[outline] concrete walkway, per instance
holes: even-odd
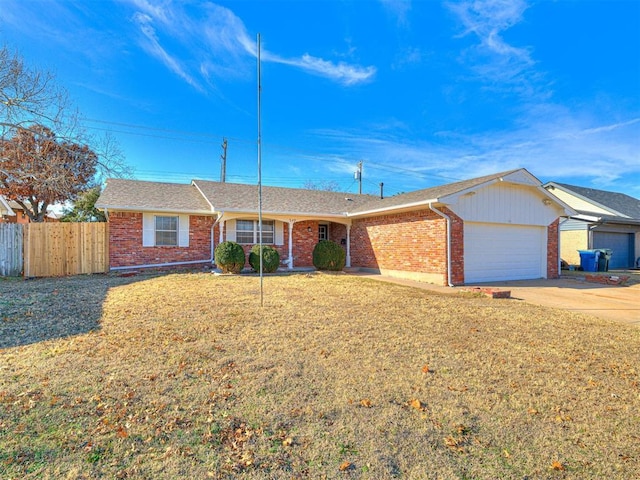
[[[494,288],[511,291],[511,298],[535,304],[593,315],[598,317],[616,321],[627,324],[632,324],[640,327],[640,284],[625,286],[613,286],[587,282],[583,279],[573,277],[548,280],[530,280],[488,283],[468,285]],[[373,274],[353,273],[358,276],[435,291],[445,294],[457,294],[465,287],[445,287],[412,280],[407,280]]]

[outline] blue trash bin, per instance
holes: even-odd
[[[598,262],[599,250],[578,250],[581,259],[580,265],[583,271],[592,272],[598,272]]]

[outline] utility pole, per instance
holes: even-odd
[[[221,156],[221,168],[220,181],[221,183],[225,183],[226,179],[226,166],[227,148],[228,144],[227,143],[227,139],[223,137],[223,142],[222,146],[223,152]]]
[[[358,169],[355,173],[354,177],[359,183],[359,194],[362,194],[362,175],[363,161],[358,162]]]

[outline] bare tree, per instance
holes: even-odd
[[[25,207],[28,202],[30,206],[24,209],[35,222],[46,209],[46,205],[54,201],[73,200],[78,191],[68,186],[74,181],[58,172],[54,176],[44,165],[53,158],[68,160],[73,158],[89,162],[82,174],[83,184],[81,190],[85,190],[109,176],[122,177],[131,175],[131,170],[126,164],[121,150],[114,138],[107,134],[103,136],[90,135],[82,127],[81,116],[71,103],[67,91],[58,85],[52,73],[27,67],[21,56],[5,46],[0,49],[0,175],[0,192]],[[46,149],[50,149],[45,156],[37,156]],[[84,178],[85,173],[92,172],[89,178]],[[33,186],[29,189],[25,188],[27,183]],[[82,169],[76,168],[76,174]]]

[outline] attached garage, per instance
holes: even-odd
[[[593,249],[611,249],[613,252],[609,265],[609,269],[624,269],[633,267],[633,245],[634,239],[633,234],[628,233],[610,232],[601,232],[595,231],[593,234]]]
[[[547,228],[541,226],[470,222],[464,222],[464,267],[465,283],[472,283],[498,281],[508,279],[512,280],[546,278],[547,260]]]

